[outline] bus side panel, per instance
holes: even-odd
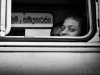
[[[100,75],[100,53],[96,52],[0,52],[0,75],[75,75],[73,74],[78,75]],[[45,48],[49,50],[51,48]],[[84,48],[80,49],[82,50],[86,49]],[[34,48],[33,49],[34,51]],[[58,49],[59,51],[59,48]],[[61,48],[60,49],[61,51]]]

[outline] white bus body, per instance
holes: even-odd
[[[100,31],[99,32],[100,26],[99,28],[100,24],[99,23],[100,19],[100,0],[98,0],[97,5],[97,24],[97,29],[98,29],[96,34],[95,35],[90,41],[86,42],[18,42],[2,41],[0,43],[0,75],[75,75],[73,74],[78,75],[100,75],[100,39],[99,40],[100,36],[99,37]],[[11,13],[9,13],[6,15],[5,14],[2,16],[6,16],[8,15]],[[4,9],[2,5],[1,7],[2,11]],[[2,22],[0,22],[4,24],[3,21],[1,20]],[[10,9],[9,7],[8,9]],[[6,35],[6,32],[5,33]]]

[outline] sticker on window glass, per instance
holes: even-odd
[[[53,15],[49,13],[12,13],[11,20],[12,27],[52,27],[53,23]]]

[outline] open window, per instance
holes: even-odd
[[[5,8],[1,8],[1,14],[5,15],[0,18],[4,18],[1,21],[1,25],[3,24],[2,28],[4,25],[4,33],[2,33],[0,40],[1,41],[30,41],[37,42],[35,41],[42,42],[61,42],[86,42],[92,39],[96,33],[96,17],[95,0],[41,0],[43,1],[39,0],[1,0],[2,2],[0,3],[5,2],[2,4],[6,7]],[[71,37],[63,36],[50,36],[51,31],[52,27],[59,23],[59,22],[63,22],[68,14],[73,13],[77,13],[77,12],[82,14],[86,16],[87,22],[86,27],[85,29],[87,33],[83,36],[69,36]],[[4,9],[6,10],[3,10]],[[4,37],[6,38],[3,38]]]

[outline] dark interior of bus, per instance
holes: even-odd
[[[52,24],[54,25],[59,22],[63,21],[69,13],[78,12],[84,14],[88,13],[85,11],[87,11],[86,8],[87,10],[86,5],[86,1],[88,0],[12,0],[12,13],[49,13],[53,15],[53,22]],[[50,29],[53,27],[27,27],[29,26],[25,27],[13,27],[12,25],[11,30],[7,36],[25,36],[25,29],[31,29],[35,30],[33,29],[39,29],[37,30],[41,29],[45,30],[46,29]]]

